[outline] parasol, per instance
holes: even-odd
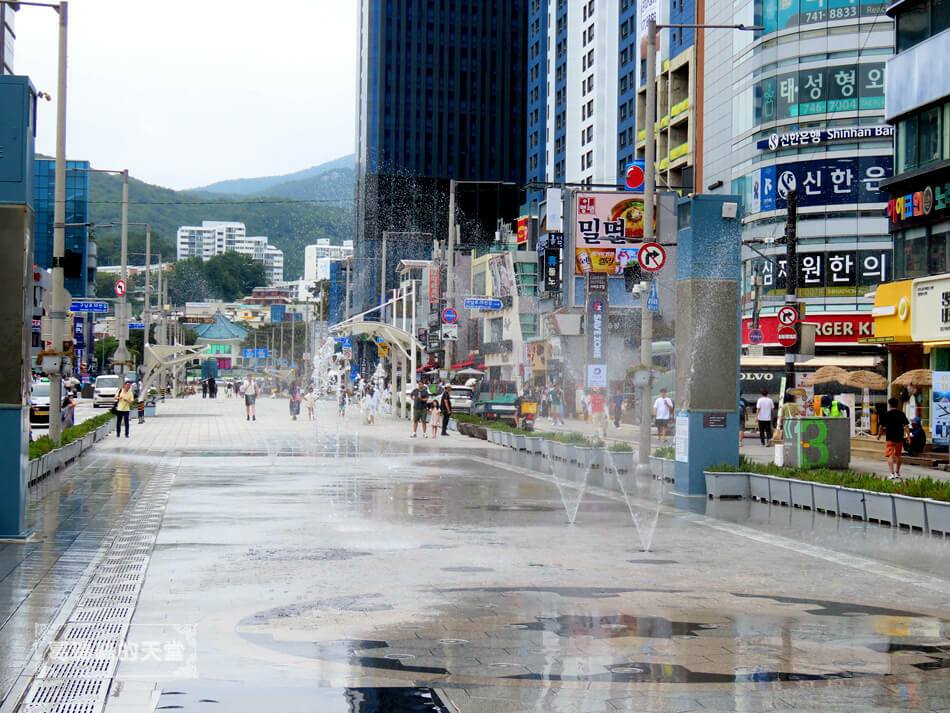
[[[466,367],[468,368],[461,369],[455,372],[455,376],[467,377],[471,377],[484,376],[485,372],[471,367]]]
[[[928,369],[916,369],[906,372],[893,380],[893,384],[899,386],[911,386],[930,387],[932,384],[932,370]]]
[[[836,366],[825,366],[820,368],[813,374],[807,378],[802,383],[806,386],[813,386],[817,384],[821,384],[833,382],[846,383],[846,380],[848,372],[841,368]]]
[[[886,378],[878,373],[867,370],[856,370],[858,371],[849,372],[845,378],[844,384],[857,388],[879,391],[886,391],[888,388],[888,382]]]

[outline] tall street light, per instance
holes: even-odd
[[[733,29],[745,31],[764,30],[759,26],[747,26],[743,24],[658,24],[652,19],[647,21],[646,94],[645,100],[644,191],[644,242],[654,242],[655,163],[656,141],[654,130],[656,119],[656,53],[658,29],[694,28],[701,31],[707,29]],[[652,405],[649,400],[652,395],[652,377],[641,389],[641,420],[639,436],[639,451],[637,472],[644,475],[650,472],[649,458],[651,443],[650,425],[652,418]],[[652,372],[652,317],[647,308],[649,290],[641,287],[641,362]]]

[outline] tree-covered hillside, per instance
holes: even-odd
[[[130,179],[129,204],[129,222],[149,222],[152,228],[153,252],[162,252],[162,258],[175,257],[174,246],[178,227],[182,225],[200,225],[202,220],[244,221],[249,235],[266,235],[271,243],[285,252],[285,279],[295,279],[303,275],[304,247],[320,238],[329,237],[334,244],[353,237],[352,191],[350,187],[350,200],[341,207],[339,197],[320,200],[295,200],[278,197],[257,197],[241,200],[184,191],[176,191]],[[90,173],[89,218],[93,223],[118,222],[121,216],[122,178],[114,175]],[[118,262],[119,229],[97,230],[100,264],[114,264]],[[130,253],[144,251],[144,229],[134,226],[130,231]],[[134,262],[142,262],[142,257],[136,257]]]

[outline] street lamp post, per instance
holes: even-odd
[[[701,31],[707,29],[734,29],[748,31],[763,30],[758,26],[747,26],[743,24],[658,24],[651,18],[647,23],[647,42],[645,102],[644,185],[644,242],[654,241],[655,164],[656,140],[654,130],[656,119],[656,50],[658,29],[692,28]],[[649,458],[651,443],[650,425],[652,418],[652,405],[650,401],[652,394],[652,316],[647,309],[648,289],[642,289],[641,326],[641,361],[650,371],[651,377],[641,389],[641,420],[639,436],[637,474],[650,474]]]

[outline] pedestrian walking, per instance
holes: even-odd
[[[617,386],[612,398],[613,414],[613,420],[615,428],[619,428],[620,426],[624,398],[622,386]]]
[[[206,379],[201,380],[202,398],[207,398],[208,394],[209,387],[208,382]]]
[[[346,410],[348,403],[348,394],[345,388],[341,388],[339,392],[338,400],[338,404],[339,416],[341,419],[345,417]]]
[[[673,414],[674,408],[673,402],[667,395],[667,389],[662,388],[659,395],[653,405],[653,413],[659,440],[663,443],[667,438],[667,430]],[[645,424],[645,427],[649,428],[649,424]]]
[[[303,403],[307,409],[308,421],[314,421],[314,411],[316,403],[316,397],[312,386],[308,386],[307,390],[302,398]]]
[[[289,410],[292,420],[296,420],[300,412],[300,407],[302,399],[302,394],[296,380],[291,382],[288,390],[289,402]]]
[[[244,398],[245,402],[247,420],[252,420],[256,421],[256,401],[259,391],[256,381],[249,375],[243,385]]]
[[[451,385],[445,384],[439,404],[442,417],[441,435],[445,436],[449,435],[447,431],[447,427],[449,422],[452,411],[451,404]]]
[[[422,422],[422,433],[424,438],[427,438],[426,427],[426,420],[427,406],[429,395],[428,391],[424,386],[421,380],[419,380],[415,389],[411,392],[410,396],[412,400],[412,423],[413,429],[410,437],[415,439],[417,431],[418,423]]]
[[[606,398],[599,387],[594,387],[589,399],[591,415],[591,419],[596,433],[599,433],[602,437],[606,438],[607,434],[607,427]]]
[[[761,395],[756,404],[756,410],[760,441],[762,446],[772,446],[772,420],[774,409],[774,403],[768,395],[767,389],[762,389],[760,393]]]
[[[880,420],[877,437],[878,441],[885,434],[885,452],[888,462],[891,480],[897,480],[901,478],[901,470],[903,455],[903,448],[909,429],[910,423],[900,407],[900,401],[895,397],[891,397],[888,401],[889,409]]]
[[[226,381],[225,390],[226,398],[230,399],[233,394],[233,385],[231,381]]]
[[[435,439],[438,435],[439,429],[439,423],[441,419],[441,406],[440,406],[442,391],[436,391],[434,394],[430,392],[429,409],[429,423],[431,434],[431,438]]]
[[[551,415],[552,421],[555,425],[559,424],[564,426],[564,412],[563,395],[560,386],[555,385],[552,389],[550,396],[551,402]]]
[[[369,423],[375,425],[375,419],[378,413],[381,399],[381,389],[378,387],[373,387],[369,400]]]
[[[125,437],[129,439],[130,417],[130,411],[135,402],[135,397],[132,391],[130,381],[126,380],[121,391],[118,392],[115,398],[116,402],[114,408],[117,418],[117,437],[121,436],[122,425],[124,422],[125,428]]]

